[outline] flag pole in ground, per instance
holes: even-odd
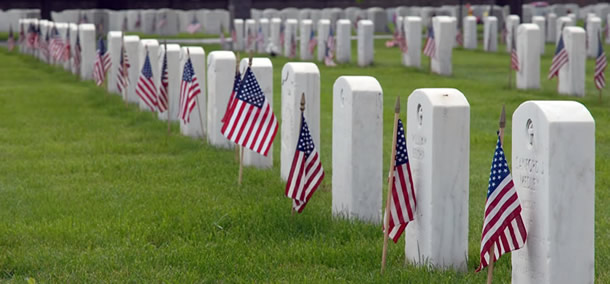
[[[167,134],[170,135],[171,133],[171,124],[170,107],[170,103],[169,94],[167,94],[167,116]],[[167,51],[167,40],[164,40],[164,52],[165,52],[164,56],[166,59]],[[164,72],[164,70],[161,71]],[[160,75],[163,76],[163,74]]]
[[[385,209],[384,218],[384,240],[383,247],[382,256],[381,275],[384,272],[386,263],[388,241],[389,235],[389,217],[392,195],[392,185],[394,178],[394,172],[396,152],[397,134],[398,126],[398,122],[400,114],[400,97],[397,97],[395,107],[395,111],[392,144],[392,150],[390,158],[390,165],[388,179],[388,184],[386,205]]]
[[[242,145],[240,151],[241,151],[240,158],[239,174],[238,179],[238,183],[240,186],[242,182],[243,170],[243,162],[244,152],[244,148]],[[249,57],[248,67],[250,68],[252,66],[253,56],[253,50],[250,50]]]
[[[489,252],[489,257],[490,261],[488,267],[487,284],[491,284],[492,282],[494,266],[495,244],[495,243],[491,245]],[[506,123],[506,119],[505,106],[503,105],[501,114],[499,122],[499,128],[498,132],[501,145],[503,145],[504,135],[504,131]]]
[[[204,128],[201,114],[201,110],[200,108],[201,106],[198,99],[199,95],[195,96],[195,97],[200,123],[202,134],[202,139],[205,144],[206,139],[205,141]],[[188,59],[190,59],[190,50],[188,47],[186,48],[187,52]]]
[[[239,51],[238,53],[237,51],[236,58],[236,63],[235,70],[236,76],[239,72],[240,56],[240,55]],[[235,160],[237,163],[240,159],[240,148],[238,144],[236,144],[235,151]]]

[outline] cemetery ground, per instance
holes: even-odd
[[[268,171],[245,167],[243,185],[237,186],[238,163],[234,160],[234,151],[214,148],[201,141],[180,135],[177,123],[172,124],[171,135],[167,136],[167,125],[150,112],[142,112],[132,105],[127,108],[120,98],[57,67],[48,66],[31,57],[0,49],[0,239],[0,279],[22,282],[29,278],[45,282],[154,282],[242,281],[299,282],[346,281],[351,282],[484,283],[487,271],[477,273],[485,196],[501,107],[506,103],[507,119],[505,146],[510,165],[512,113],[525,100],[578,100],[589,109],[596,121],[595,278],[600,283],[610,282],[610,160],[610,91],[606,90],[601,104],[592,81],[593,60],[587,60],[587,95],[583,98],[561,96],[556,93],[556,80],[545,79],[554,48],[550,44],[541,60],[542,88],[538,91],[521,91],[506,88],[510,57],[503,51],[491,54],[458,49],[453,52],[453,77],[429,75],[425,56],[421,70],[405,68],[400,63],[399,50],[383,48],[384,40],[376,40],[374,67],[360,68],[352,64],[329,68],[319,64],[321,76],[321,143],[319,147],[326,174],[324,182],[302,214],[291,216],[291,200],[284,196],[284,185],[279,176],[280,134],[273,147],[274,167]],[[397,244],[390,243],[388,265],[385,275],[379,274],[383,237],[381,226],[333,218],[331,214],[332,85],[340,75],[368,75],[376,77],[384,90],[384,177],[388,170],[395,96],[401,96],[403,121],[407,96],[418,87],[454,87],[463,92],[471,105],[469,231],[468,272],[441,271],[404,265],[404,235]],[[281,118],[281,69],[290,59],[274,57],[274,112]],[[494,275],[496,283],[510,282],[510,255],[506,255],[497,263]],[[220,46],[204,46],[208,53]],[[352,63],[357,56],[353,42]]]

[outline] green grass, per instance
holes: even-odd
[[[608,96],[600,104],[591,78],[593,61],[587,60],[587,96],[583,98],[560,96],[555,92],[556,82],[543,79],[540,91],[518,91],[506,87],[509,58],[505,52],[487,53],[457,49],[453,53],[454,76],[444,77],[428,74],[425,56],[422,70],[401,67],[398,49],[383,48],[384,40],[377,40],[374,66],[363,68],[350,64],[330,68],[321,65],[321,154],[327,177],[302,215],[290,216],[290,199],[283,196],[284,185],[279,178],[279,140],[274,145],[274,168],[269,170],[245,169],[243,186],[236,185],[238,168],[233,151],[216,149],[200,141],[179,135],[175,124],[169,137],[166,133],[166,124],[132,106],[126,109],[120,98],[59,69],[45,65],[30,57],[0,50],[0,158],[0,279],[22,282],[29,276],[44,282],[194,282],[220,280],[254,282],[350,282],[483,283],[487,273],[473,273],[479,262],[478,253],[487,180],[501,105],[506,104],[509,119],[519,104],[527,100],[574,99],[586,105],[596,120],[596,278],[599,283],[610,282],[610,216],[609,207],[610,165],[610,116]],[[384,92],[384,173],[388,168],[393,104],[396,96],[401,96],[403,104],[414,89],[428,87],[456,87],[465,94],[471,106],[469,244],[467,273],[404,266],[404,241],[390,245],[387,273],[379,275],[382,240],[381,226],[331,218],[332,85],[340,75],[369,75],[378,78]],[[281,68],[290,59],[274,57],[274,111],[280,116]],[[510,282],[510,254],[498,261],[494,276],[498,283]],[[553,46],[547,46],[547,53],[542,59],[542,75],[548,70]],[[511,128],[510,118],[507,123],[506,148],[510,160]],[[218,49],[218,45],[205,46],[207,52]]]

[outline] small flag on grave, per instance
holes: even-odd
[[[435,55],[435,51],[436,47],[435,44],[434,31],[432,26],[431,24],[428,28],[428,32],[427,39],[424,49],[424,54],[429,57],[433,58]]]
[[[130,64],[127,55],[124,45],[123,41],[122,43],[120,52],[119,67],[117,75],[117,88],[121,94],[126,89],[129,83],[128,70],[130,68]]]
[[[458,46],[463,47],[464,43],[463,42],[463,36],[461,31],[462,30],[458,28],[457,30],[456,37],[456,41],[458,45]]]
[[[195,33],[200,29],[201,29],[202,25],[201,24],[198,20],[195,14],[193,17],[193,19],[189,25],[187,26],[187,30],[190,34],[194,34]]]
[[[146,55],[142,69],[136,87],[136,93],[144,103],[148,106],[150,110],[154,112],[157,106],[157,91],[153,78],[152,67],[150,61],[148,49],[146,51]]]
[[[291,38],[290,45],[289,59],[290,58],[295,58],[296,56],[296,51],[297,47],[296,36],[294,33]]]
[[[330,67],[336,66],[336,64],[333,59],[334,55],[335,41],[332,28],[331,28],[329,32],[328,38],[327,38],[325,50],[324,63],[327,66],[332,66]]]
[[[299,139],[298,138],[296,149],[291,168],[288,178],[285,191],[285,195],[293,200],[293,210],[299,213],[301,213],[321,183],[324,177],[324,172],[319,155],[316,149],[303,113],[301,113],[301,119]]]
[[[511,69],[518,71],[520,70],[519,65],[519,60],[516,47],[515,32],[513,31],[512,35],[513,33],[511,44]]]
[[[165,48],[164,53],[162,67],[161,72],[161,76],[158,101],[158,106],[159,112],[164,112],[168,110],[169,94],[169,81],[168,66],[167,55],[167,51]],[[164,47],[167,48],[167,45]]]
[[[522,248],[526,242],[527,234],[521,214],[521,206],[504,153],[499,134],[496,145],[491,168],[485,208],[484,219],[481,242],[480,257],[480,265],[476,271],[479,271],[498,259],[504,254]],[[493,250],[493,256],[490,255]]]
[[[61,50],[60,54],[60,60],[63,62],[67,62],[70,60],[71,54],[70,34],[70,28],[68,28],[66,32],[66,38]]]
[[[161,20],[158,21],[157,24],[156,28],[158,31],[165,27],[167,24],[167,14],[165,13],[163,13],[161,17]]]
[[[317,45],[317,41],[315,35],[315,33],[313,29],[311,29],[308,45],[308,50],[310,54],[313,54],[316,46]]]
[[[259,27],[256,38],[256,42],[259,49],[264,49],[264,42],[265,38],[262,29],[262,27]]]
[[[278,121],[269,103],[259,85],[250,67],[248,67],[243,78],[236,96],[236,103],[231,115],[225,122],[221,130],[224,136],[235,143],[266,156],[267,156],[278,129]]]
[[[15,40],[12,27],[11,25],[9,29],[8,42],[8,51],[12,51],[14,49],[15,45]]]
[[[50,40],[49,47],[51,55],[54,60],[60,60],[62,56],[64,42],[58,30],[55,26],[52,27]]]
[[[400,237],[409,222],[415,219],[416,201],[409,161],[408,156],[404,128],[401,120],[398,118],[398,126],[396,140],[396,152],[394,169],[394,173],[391,191],[391,202],[389,208],[389,237],[396,243]]]
[[[201,89],[196,76],[192,63],[190,56],[186,62],[184,66],[182,79],[180,88],[179,105],[180,107],[179,116],[185,124],[190,122],[190,115],[193,110],[197,105],[197,101],[196,97],[201,93]]]
[[[601,39],[601,32],[598,36],[598,53],[596,58],[594,76],[594,80],[596,88],[600,90],[605,87],[605,75],[604,73],[607,66],[607,60],[605,52],[603,49],[603,45]]]
[[[38,35],[39,41],[39,48],[43,56],[47,61],[50,60],[50,55],[49,44],[50,38],[49,40],[50,35],[50,31],[48,27],[45,36],[43,40],[40,33],[40,28],[39,31],[39,37]]]
[[[98,41],[98,47],[96,51],[96,59],[95,59],[93,75],[95,81],[98,86],[101,86],[105,79],[106,73],[110,67],[110,63],[111,63],[109,54],[107,51],[102,37],[100,37]]]
[[[549,72],[548,77],[549,80],[556,76],[558,76],[559,72],[559,71],[568,61],[568,54],[566,49],[564,45],[563,35],[560,35],[560,37],[556,47],[556,49],[551,65]]]

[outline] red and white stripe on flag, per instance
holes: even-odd
[[[548,78],[549,80],[556,76],[558,76],[560,70],[568,61],[568,54],[566,49],[564,45],[563,36],[561,35],[558,43],[556,49],[550,68]]]
[[[97,52],[93,75],[95,81],[98,86],[101,86],[103,82],[105,79],[106,73],[110,67],[110,58],[108,53],[107,52],[102,55],[98,54]]]
[[[196,105],[196,98],[201,92],[201,90],[195,73],[193,68],[191,59],[189,57],[184,66],[182,80],[180,88],[179,105],[179,116],[185,124],[190,122],[190,115]]]
[[[121,50],[121,54],[122,56],[119,63],[119,68],[117,74],[117,88],[121,94],[125,89],[126,89],[129,83],[128,73],[129,67],[130,69],[130,64],[126,53],[124,47],[122,47]]]
[[[168,75],[167,55],[167,51],[164,51],[163,63],[161,72],[161,76],[158,100],[158,108],[159,112],[165,112],[168,108],[168,91],[169,83],[168,79],[169,73]]]
[[[278,129],[278,122],[269,103],[261,89],[251,69],[248,67],[240,85],[239,91],[236,96],[235,106],[229,118],[223,125],[221,131],[225,137],[237,144],[266,156],[267,156]]]
[[[136,86],[136,93],[144,103],[148,106],[151,111],[156,111],[157,103],[157,90],[153,80],[153,76],[152,69],[148,52],[147,52],[143,66],[139,76],[137,85]]]
[[[527,238],[527,232],[521,214],[521,206],[504,153],[501,142],[499,137],[498,137],[490,174],[481,241],[480,260],[480,266],[477,268],[477,272],[487,266],[491,261],[495,261],[501,257],[505,253],[516,250],[523,247]],[[490,250],[492,246],[495,246],[493,259],[491,259]]]
[[[301,213],[315,191],[316,191],[324,177],[324,171],[317,151],[305,120],[302,114],[301,119],[300,135],[297,144],[296,149],[288,179],[285,191],[286,196],[293,199],[293,209],[298,212]]]
[[[519,65],[519,61],[517,52],[515,48],[513,47],[511,51],[511,68],[516,71],[518,71],[520,70]]]
[[[604,73],[607,66],[607,60],[605,52],[603,49],[603,46],[601,40],[601,35],[599,35],[598,38],[598,54],[596,58],[595,68],[594,75],[594,79],[595,85],[597,89],[601,89],[605,87],[605,75]]]
[[[396,152],[394,174],[391,194],[392,198],[390,205],[389,218],[389,229],[388,236],[396,243],[400,237],[409,222],[415,219],[416,201],[415,192],[412,179],[407,151],[406,139],[404,133],[404,128],[401,120],[399,118],[398,125]]]

